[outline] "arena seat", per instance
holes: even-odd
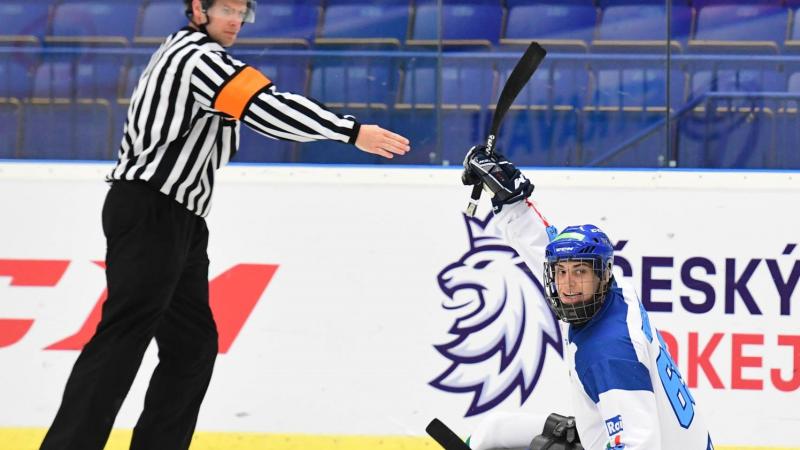
[[[23,99],[31,96],[32,88],[32,78],[35,68],[7,57],[0,59],[0,98],[7,98],[11,97],[19,99]]]
[[[256,132],[242,123],[240,130],[240,147],[233,159],[234,162],[296,162],[298,144],[293,142],[270,139]],[[307,63],[304,59],[293,57],[276,58],[272,57],[266,57],[262,59],[250,59],[251,65],[259,70],[272,80],[279,92],[288,92],[306,95],[308,86],[308,68]]]
[[[587,98],[590,80],[589,73],[585,64],[581,63],[553,63],[546,59],[517,96],[515,103],[532,106],[566,106],[581,107]],[[498,88],[493,99],[492,104],[496,102],[500,93],[500,88],[504,86],[517,61],[503,61],[498,63],[499,78],[498,83]]]
[[[50,0],[4,0],[0,7],[0,44],[12,44],[16,45],[25,44],[36,45],[40,43],[47,30],[50,6],[54,2]]]
[[[621,64],[610,61],[593,71],[593,80],[588,105],[581,110],[581,156],[584,163],[589,163],[617,149],[621,151],[601,161],[600,166],[627,167],[660,167],[667,164],[666,137],[666,116],[669,111],[674,112],[684,105],[687,85],[686,75],[681,69],[672,69],[668,78],[665,68],[656,63],[648,65],[627,61]],[[670,82],[669,103],[667,97],[667,86]],[[635,142],[629,142],[638,136],[642,139]]]
[[[499,0],[456,0],[442,4],[441,14],[437,2],[432,0],[424,0],[416,3],[411,39],[406,42],[407,46],[427,48],[436,47],[440,38],[445,49],[487,50],[499,42],[503,16],[503,11]],[[440,15],[442,30],[438,30]]]
[[[531,40],[535,40],[550,51],[569,51],[586,52],[588,48],[588,43],[593,40],[597,21],[597,10],[591,0],[507,0],[508,9],[505,33],[500,42],[504,46],[522,46],[526,47]]]
[[[775,157],[776,148],[775,111],[762,107],[729,107],[711,101],[708,105],[696,108],[678,121],[679,135],[678,167],[697,168],[761,169],[769,168]]]
[[[482,63],[452,63],[442,68],[440,85],[442,108],[447,109],[480,109],[488,107],[494,91],[495,79],[495,74],[491,64]],[[433,109],[437,101],[437,68],[430,66],[417,66],[405,71],[403,78],[403,87],[398,108],[410,108]]]
[[[362,48],[397,49],[407,40],[410,18],[410,5],[408,0],[383,0],[377,1],[355,0],[331,0],[326,3],[319,35],[315,41],[317,46],[331,46],[354,49]]]
[[[402,160],[392,161],[382,161],[383,163],[420,164],[440,163],[449,164],[460,164],[467,149],[472,145],[485,140],[486,118],[489,114],[488,105],[491,100],[496,82],[496,73],[490,61],[477,61],[473,59],[460,59],[448,58],[439,74],[434,61],[411,63],[406,68],[393,117],[392,126],[412,140],[413,151]],[[441,141],[442,152],[437,159],[431,159]],[[437,126],[437,120],[441,120],[441,127]]]
[[[99,0],[63,0],[54,6],[50,35],[45,36],[45,42],[52,44],[78,45],[83,44],[113,46],[128,46],[133,40],[136,23],[139,14],[140,0],[119,0],[112,3]]]
[[[786,6],[790,9],[791,25],[788,31],[786,40],[784,44],[784,50],[787,52],[793,52],[795,53],[800,51],[800,0],[786,0]]]
[[[775,152],[770,154],[771,158],[767,157],[766,168],[785,169],[796,170],[800,169],[800,152],[797,148],[797,142],[800,142],[800,102],[794,100],[790,106],[779,109],[775,115]],[[800,93],[795,81],[794,86],[790,86],[790,90],[796,93]]]
[[[658,53],[666,53],[667,13],[664,0],[600,0],[601,13],[596,38],[592,43],[592,51],[629,52],[627,51]],[[692,25],[693,11],[687,0],[673,1],[671,8],[672,17],[670,30],[671,34],[670,43],[673,52],[681,52],[688,43]]]
[[[238,150],[232,159],[233,162],[244,163],[283,163],[296,162],[297,156],[297,148],[298,144],[293,142],[273,139],[260,134],[242,123],[240,129],[240,145]]]
[[[507,113],[498,136],[498,148],[521,165],[540,166],[546,165],[565,166],[575,165],[580,156],[577,136],[579,128],[578,119],[578,112],[585,103],[590,83],[590,77],[584,64],[573,64],[555,63],[546,59],[519,94]],[[493,97],[490,108],[492,112],[502,89],[513,68],[516,61],[502,61],[497,63],[499,72],[498,89]]]
[[[701,68],[691,72],[690,85],[690,98],[696,98],[707,92],[734,92],[751,93],[785,91],[787,84],[786,74],[778,69],[764,68],[748,68],[721,68],[715,69]],[[735,107],[752,106],[754,100],[746,98],[731,98],[728,102],[727,107]]]
[[[181,2],[170,0],[152,0],[144,6],[134,39],[134,44],[149,45],[160,45],[165,39],[169,35],[177,31],[188,24],[188,20],[185,14],[185,8]]]
[[[697,12],[695,36],[689,42],[689,49],[694,52],[777,54],[786,38],[789,19],[789,9],[784,6],[780,0],[695,0],[693,3]]]
[[[666,85],[668,81],[666,71],[660,67],[628,67],[615,69],[601,69],[594,72],[595,80],[591,103],[595,106],[624,108],[629,107],[638,107],[646,109],[652,107],[667,107],[667,92]],[[672,69],[669,80],[670,84],[670,97],[669,102],[670,108],[678,108],[685,103],[686,83],[686,74],[678,69]]]
[[[113,102],[119,95],[120,66],[118,61],[111,60],[91,61],[65,61],[45,61],[36,68],[33,79],[33,96],[41,98],[105,98]]]
[[[320,0],[276,0],[270,2],[257,10],[255,23],[243,25],[237,40],[236,46],[265,48],[308,48],[316,35],[321,14]]]
[[[372,58],[368,61],[349,61],[347,65],[332,61],[319,61],[313,64],[311,71],[310,92],[311,96],[329,106],[337,108],[372,108],[387,109],[393,102],[397,86],[398,73],[393,61]]]
[[[64,99],[34,98],[22,104],[22,133],[19,153],[22,158],[40,159],[110,160],[117,156],[111,143],[111,120],[110,105],[106,99],[82,99],[76,100]],[[42,133],[42,124],[47,124],[47,133]]]
[[[18,153],[19,139],[21,135],[21,107],[19,99],[0,96],[0,159],[8,159],[18,157]]]

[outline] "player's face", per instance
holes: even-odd
[[[591,300],[598,289],[600,284],[600,280],[594,272],[591,261],[560,261],[555,264],[555,277],[556,287],[560,300],[565,304],[574,304]]]
[[[242,25],[244,18],[247,13],[247,4],[246,0],[216,0],[211,7],[207,10],[208,21],[206,25],[206,29],[210,37],[224,47],[228,47],[234,44]]]

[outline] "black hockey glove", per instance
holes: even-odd
[[[486,151],[486,145],[476,145],[471,148],[464,159],[464,172],[462,176],[462,182],[466,185],[473,185],[481,183],[493,193],[492,203],[494,212],[498,214],[502,209],[503,205],[510,204],[529,197],[534,188],[533,184],[509,161],[502,155],[496,151],[489,155]]]
[[[571,416],[567,417],[552,412],[548,417],[543,428],[542,434],[535,437],[529,446],[529,450],[584,450],[578,435],[574,417]]]

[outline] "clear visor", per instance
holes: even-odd
[[[256,7],[257,5],[255,0],[250,0],[246,2],[224,2],[228,4],[215,4],[208,8],[206,14],[210,17],[217,18],[223,20],[237,20],[246,23],[255,23]]]

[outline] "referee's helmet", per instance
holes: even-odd
[[[229,11],[225,9],[214,8],[214,0],[200,0],[202,10],[210,17],[219,17],[221,16],[227,18],[227,14],[239,14],[243,23],[254,23],[257,4],[257,0],[245,0],[247,8],[244,13],[233,11]],[[191,18],[192,14],[192,0],[183,0],[187,17]]]

